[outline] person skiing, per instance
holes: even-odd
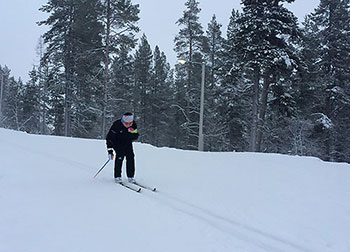
[[[128,112],[123,114],[122,118],[114,122],[109,131],[106,137],[107,153],[108,151],[109,160],[113,160],[114,154],[113,149],[116,153],[114,170],[114,176],[115,182],[119,183],[122,182],[121,176],[122,174],[122,165],[125,156],[126,158],[126,170],[128,181],[132,183],[136,182],[134,178],[135,172],[135,167],[134,154],[132,142],[136,140],[139,135],[137,130],[137,126],[132,113]]]

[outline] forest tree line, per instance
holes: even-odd
[[[42,37],[38,46],[39,64],[34,66],[26,83],[11,76],[11,70],[4,66],[0,66],[0,126],[32,133],[103,139],[112,123],[127,111],[134,112],[140,135],[139,141],[157,146],[165,146],[183,149],[198,149],[201,67],[205,64],[204,147],[205,151],[239,151],[268,152],[316,156],[324,160],[350,162],[350,44],[350,9],[349,0],[321,0],[318,7],[304,19],[302,26],[298,24],[297,17],[283,5],[294,0],[242,0],[242,11],[232,10],[225,35],[214,14],[206,28],[199,22],[200,2],[195,0],[186,0],[183,13],[177,21],[179,31],[174,39],[174,48],[178,59],[185,59],[187,64],[176,64],[172,69],[164,52],[157,46],[151,48],[145,33],[137,40],[136,35],[142,32],[137,25],[140,10],[138,5],[129,0],[50,0],[39,9],[50,16],[37,24],[47,26],[48,30]]]

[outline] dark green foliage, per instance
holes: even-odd
[[[151,86],[150,101],[151,99],[150,113],[147,117],[150,125],[151,130],[150,135],[150,143],[156,146],[166,146],[170,135],[172,134],[170,125],[171,119],[168,114],[169,108],[169,104],[171,101],[171,96],[168,95],[172,93],[170,87],[171,83],[170,66],[163,51],[162,53],[157,45],[153,54],[153,64]]]
[[[205,53],[208,47],[207,38],[202,34],[204,34],[202,26],[199,21],[199,14],[201,10],[199,7],[199,2],[193,0],[189,0],[185,3],[186,9],[183,14],[183,16],[175,23],[182,27],[175,39],[175,47],[174,49],[179,59],[185,60],[188,62],[183,66],[179,66],[174,70],[182,72],[175,74],[181,76],[186,76],[175,83],[177,89],[182,94],[176,102],[176,105],[172,108],[179,110],[176,112],[178,120],[174,126],[174,127],[178,127],[177,132],[181,132],[179,141],[180,146],[186,145],[186,148],[195,149],[197,148],[198,139],[199,117],[199,100],[201,77],[201,63],[204,62]]]
[[[47,20],[39,23],[51,26],[50,30],[44,34],[44,40],[48,47],[44,57],[46,61],[62,66],[55,73],[61,81],[54,83],[63,86],[55,88],[62,91],[64,102],[64,135],[69,136],[73,135],[81,137],[86,137],[92,134],[93,128],[92,122],[96,121],[98,108],[98,93],[100,89],[100,82],[96,80],[100,71],[100,64],[103,56],[101,48],[102,47],[101,36],[103,26],[98,20],[101,10],[101,5],[97,0],[93,1],[60,1],[52,0],[40,9],[51,14]],[[93,135],[97,136],[96,131]]]
[[[152,64],[152,60],[153,56],[152,51],[145,35],[145,33],[141,38],[140,43],[136,51],[134,58],[134,98],[134,104],[135,112],[137,116],[138,122],[139,127],[143,130],[139,137],[140,141],[145,142],[149,142],[151,135],[150,119],[149,115],[152,101],[151,98]]]
[[[311,111],[314,121],[314,128],[312,136],[313,140],[319,143],[318,152],[314,154],[322,157],[327,160],[337,161],[344,160],[348,160],[349,156],[347,151],[350,140],[350,136],[347,129],[350,122],[348,114],[350,109],[349,103],[350,99],[350,52],[349,48],[350,40],[350,8],[348,0],[321,0],[319,7],[312,13],[307,18],[305,22],[305,45],[304,54],[309,57],[308,66],[308,73],[306,76],[310,81],[315,103],[312,104]]]
[[[243,0],[243,15],[238,18],[237,22],[240,28],[235,36],[232,37],[233,47],[238,57],[239,67],[241,71],[246,72],[246,77],[253,86],[252,95],[252,105],[250,139],[250,149],[253,151],[260,151],[269,146],[264,147],[264,135],[268,126],[265,124],[266,114],[269,113],[270,106],[279,107],[277,111],[286,113],[291,116],[291,111],[287,111],[285,107],[292,107],[294,103],[293,96],[289,93],[292,74],[301,62],[297,53],[301,34],[298,28],[296,17],[281,4],[283,1],[249,1]]]
[[[180,29],[174,40],[174,49],[179,59],[187,60],[186,65],[176,64],[172,70],[165,55],[157,45],[152,52],[145,33],[136,44],[135,34],[139,29],[136,24],[140,8],[129,0],[69,0],[65,1],[51,0],[40,10],[49,13],[48,19],[40,23],[50,28],[44,35],[44,44],[40,44],[40,64],[30,72],[30,79],[26,84],[10,76],[10,68],[0,67],[2,93],[0,103],[0,126],[34,133],[96,138],[104,138],[104,131],[126,111],[134,112],[140,134],[140,141],[157,146],[166,146],[184,149],[197,149],[198,141],[201,75],[203,62],[205,66],[204,146],[206,151],[257,151],[316,156],[326,160],[350,162],[350,134],[348,128],[350,124],[350,30],[350,13],[349,0],[321,0],[318,8],[305,18],[303,29],[299,28],[296,17],[282,5],[293,0],[242,0],[243,13],[233,10],[229,19],[226,36],[222,36],[222,25],[218,23],[214,14],[204,33],[199,18],[200,10],[197,0],[186,0],[184,13],[176,23]]]
[[[106,125],[111,125],[113,121],[121,117],[121,115],[127,111],[133,111],[133,105],[135,101],[134,96],[135,85],[134,84],[134,76],[133,57],[129,54],[131,54],[131,48],[127,44],[119,45],[119,53],[113,58],[113,62],[111,71],[112,73],[111,84],[109,88],[108,97],[108,124]]]

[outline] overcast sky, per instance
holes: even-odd
[[[46,27],[39,27],[36,22],[46,19],[47,15],[37,10],[48,1],[45,0],[0,0],[0,66],[7,65],[11,70],[11,75],[18,79],[20,76],[23,81],[28,81],[28,73],[38,61],[36,50],[39,38],[46,30]],[[139,38],[145,32],[153,51],[156,44],[166,55],[169,63],[173,66],[176,62],[176,57],[173,49],[174,45],[173,41],[175,36],[178,32],[179,28],[175,23],[182,15],[184,10],[186,9],[184,3],[188,0],[133,0],[132,2],[140,5],[140,19],[139,24],[141,31],[138,35]],[[241,9],[240,4],[241,0],[199,0],[201,9],[200,20],[205,31],[209,22],[215,13],[217,21],[223,25],[222,32],[225,36],[228,22],[232,9]],[[299,22],[303,21],[304,16],[312,12],[318,5],[321,0],[296,0],[294,3],[285,5],[298,17]]]

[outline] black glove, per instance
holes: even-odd
[[[109,160],[113,160],[114,156],[114,152],[112,148],[108,148],[110,149],[107,149],[108,153],[108,156]]]

